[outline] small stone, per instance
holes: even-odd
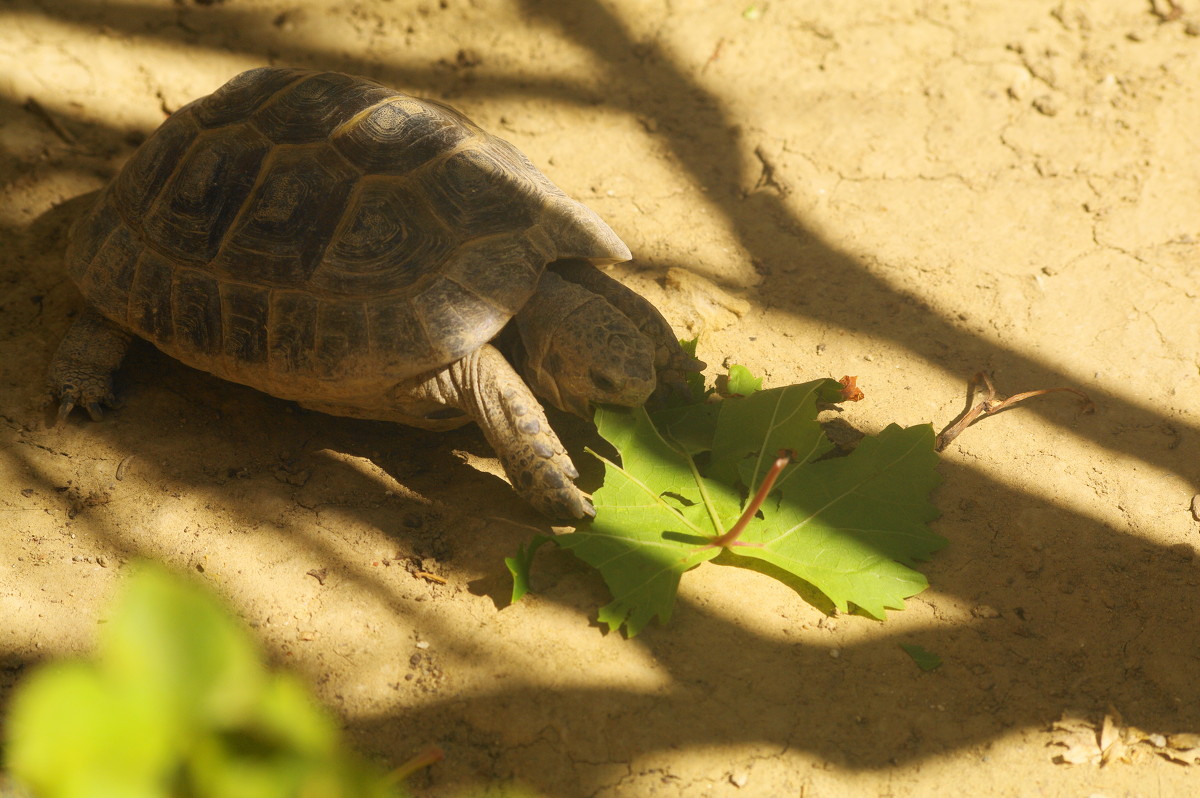
[[[737,771],[729,774],[728,778],[730,783],[738,789],[745,787],[748,782],[748,774],[743,771]]]
[[[1190,507],[1192,515],[1195,520],[1200,521],[1200,494],[1193,496]]]
[[[415,644],[418,649],[424,650],[428,649],[430,644],[426,641],[420,641]]]
[[[982,619],[993,619],[1001,617],[1000,612],[995,608],[989,605],[977,605],[971,609],[972,616]]]
[[[835,649],[830,649],[829,654],[830,658],[836,659],[840,658],[841,654],[840,649],[834,648]]]
[[[1061,104],[1059,100],[1052,95],[1040,95],[1032,101],[1033,107],[1040,113],[1046,116],[1052,117],[1057,115],[1061,109]]]

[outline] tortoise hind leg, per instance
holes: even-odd
[[[498,456],[515,490],[535,508],[551,518],[594,516],[595,511],[589,499],[573,482],[578,473],[532,392],[500,352],[491,345],[485,345],[417,384],[405,386],[393,395],[398,405],[431,402],[439,406],[459,408],[475,420]]]
[[[87,307],[67,331],[52,360],[48,373],[50,389],[59,402],[57,424],[61,425],[74,407],[78,405],[85,408],[93,420],[101,420],[100,404],[116,407],[112,386],[112,377],[126,354],[131,340],[130,334],[92,309]]]

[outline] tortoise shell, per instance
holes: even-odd
[[[333,393],[360,383],[395,380],[444,367],[490,341],[531,296],[548,261],[576,256],[604,264],[629,259],[629,250],[597,215],[559,190],[512,145],[485,132],[449,106],[397,92],[367,79],[328,72],[263,67],[237,76],[219,90],[178,110],[144,143],[71,231],[66,267],[88,300],[101,313],[188,364],[290,399]]]

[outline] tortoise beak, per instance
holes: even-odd
[[[590,421],[592,419],[593,413],[589,400],[585,397],[568,395],[560,396],[561,401],[557,405],[563,410]]]

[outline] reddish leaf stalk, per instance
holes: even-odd
[[[742,515],[732,528],[725,533],[712,539],[705,548],[721,547],[748,546],[762,547],[762,544],[741,542],[737,540],[756,514],[770,492],[776,480],[784,467],[791,461],[795,453],[782,448],[778,453],[773,465],[764,477],[758,490],[746,507]]]

